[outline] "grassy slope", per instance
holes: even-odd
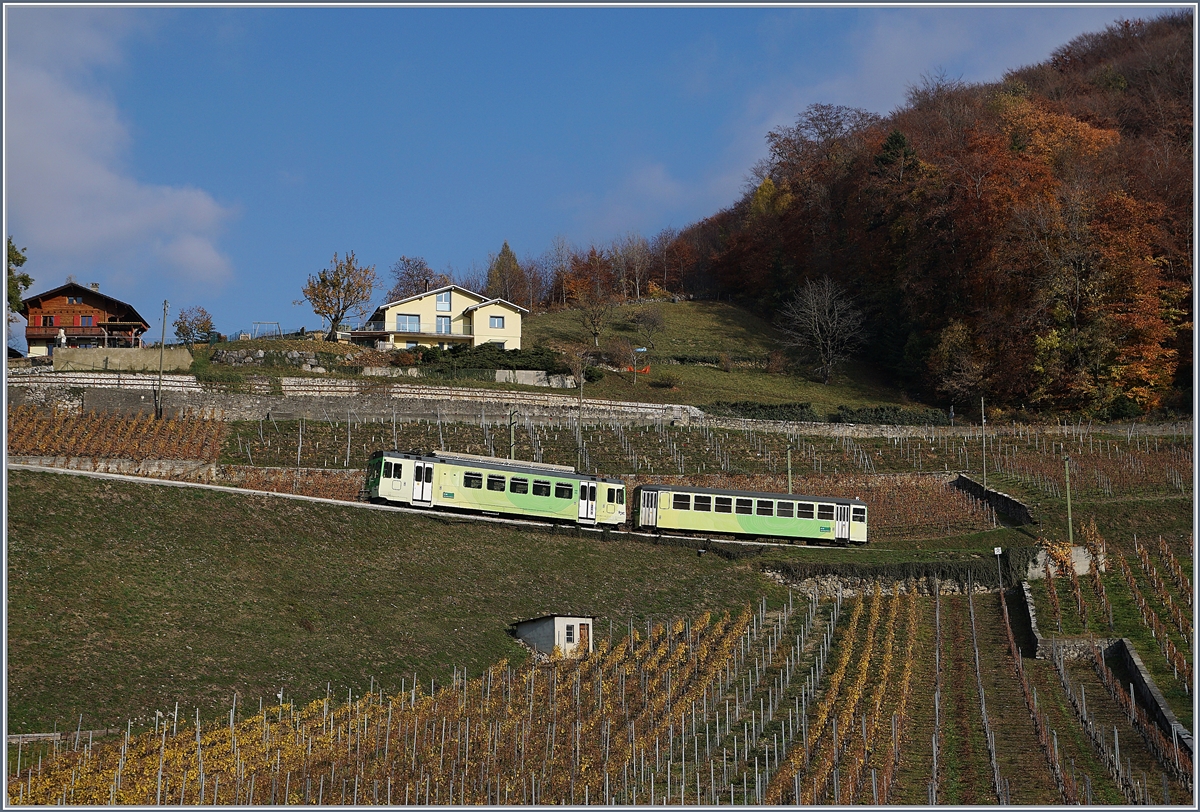
[[[521,658],[522,652],[505,630],[513,620],[563,610],[597,615],[597,634],[607,634],[608,621],[690,615],[706,609],[734,608],[778,588],[756,573],[755,564],[732,563],[678,548],[518,531],[511,528],[261,498],[12,471],[9,479],[8,658],[9,733],[46,730],[84,715],[83,727],[120,726],[129,718],[145,722],[152,710],[199,706],[206,716],[228,705],[235,690],[248,704],[283,687],[301,697],[321,695],[330,680],[334,691],[365,690],[371,677],[391,690],[416,671],[422,680],[448,678],[453,664],[475,673],[502,657]]]
[[[900,392],[882,383],[874,371],[864,364],[849,364],[826,386],[795,374],[769,374],[762,370],[738,369],[728,373],[710,366],[657,364],[654,360],[674,356],[713,356],[724,352],[734,358],[751,356],[763,359],[772,351],[780,349],[780,334],[773,326],[745,309],[719,302],[660,303],[666,326],[661,336],[656,336],[651,353],[651,378],[667,372],[679,379],[675,389],[651,387],[643,376],[608,373],[603,380],[585,387],[585,397],[703,406],[716,401],[752,400],[766,403],[811,402],[818,412],[833,412],[841,404],[856,406],[902,403]],[[577,311],[566,310],[539,314],[525,321],[523,346],[533,347],[557,341],[591,342],[590,336],[581,326]],[[642,342],[629,320],[642,305],[628,305],[618,308],[611,327],[601,335],[601,345],[615,337],[625,337],[641,346]]]

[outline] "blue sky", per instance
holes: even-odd
[[[1040,61],[1071,38],[1124,17],[1155,16],[1162,6],[671,8],[184,8],[28,7],[5,5],[5,227],[27,251],[34,292],[60,285],[69,274],[137,307],[159,333],[162,304],[206,307],[223,333],[250,328],[252,321],[279,321],[286,329],[321,324],[306,305],[293,305],[306,278],[349,249],[384,275],[399,255],[423,255],[435,269],[462,273],[485,265],[506,239],[519,257],[542,254],[557,235],[580,247],[689,224],[736,201],[755,162],[766,155],[765,135],[814,103],[843,104],[885,114],[903,103],[906,89],[937,70],[968,82],[998,80],[1006,70]]]

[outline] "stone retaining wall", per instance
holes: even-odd
[[[1004,517],[1014,524],[1020,525],[1037,523],[1028,506],[1010,495],[985,487],[964,474],[960,473],[952,483],[957,488],[988,504],[1000,515]]]
[[[7,458],[8,463],[61,468],[73,470],[120,474],[195,481],[212,482],[220,478],[220,465],[200,460],[143,460],[58,456],[11,456]]]

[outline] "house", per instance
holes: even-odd
[[[375,347],[383,342],[387,349],[410,349],[420,346],[449,349],[457,345],[477,346],[489,343],[497,344],[504,349],[521,349],[521,318],[528,310],[499,298],[490,298],[455,285],[449,285],[380,306],[361,329],[350,332],[351,342]]]
[[[80,348],[134,348],[139,346],[139,338],[150,326],[131,305],[99,292],[99,283],[93,283],[87,286],[69,282],[59,287],[36,295],[25,297],[19,313],[27,319],[26,336],[29,357],[52,355],[54,346]]]
[[[550,654],[556,647],[564,657],[581,657],[594,650],[594,640],[591,631],[594,627],[594,618],[589,616],[546,615],[541,617],[517,622],[514,626],[516,637],[538,651]]]

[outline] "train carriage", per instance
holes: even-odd
[[[638,486],[634,493],[635,527],[692,533],[779,538],[809,541],[825,541],[845,545],[853,542],[862,544],[867,542],[867,504],[861,500],[811,496],[659,485]]]
[[[625,486],[621,480],[578,474],[572,467],[525,461],[514,461],[476,455],[442,452],[428,454],[381,451],[373,455],[367,467],[367,489],[370,500],[376,503],[391,503],[562,521],[588,525],[616,526],[626,521]]]

